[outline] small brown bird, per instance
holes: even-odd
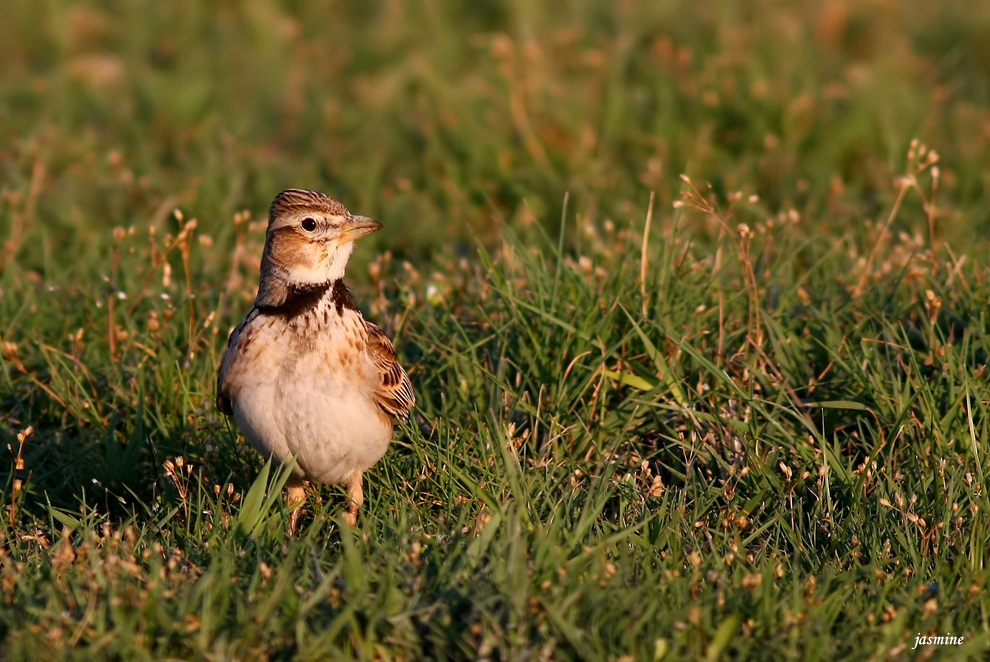
[[[373,219],[352,215],[341,203],[319,192],[289,188],[278,195],[271,205],[261,268],[260,285],[254,307],[231,335],[219,370],[217,404],[221,412],[231,416],[253,448],[287,466],[296,460],[287,487],[287,502],[293,507],[289,529],[294,532],[305,493],[305,482],[346,485],[349,504],[344,517],[353,526],[363,499],[362,475],[384,455],[392,436],[395,419],[406,420],[414,401],[413,389],[388,337],[374,324],[365,320],[342,280],[355,240],[383,227]]]

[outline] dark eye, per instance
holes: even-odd
[[[308,232],[312,232],[316,230],[317,226],[317,222],[312,218],[305,218],[301,223],[301,227]]]

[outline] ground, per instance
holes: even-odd
[[[15,2],[0,23],[0,419],[4,435],[0,505],[0,657],[7,659],[828,659],[975,658],[990,650],[988,611],[990,388],[987,383],[990,219],[990,4],[976,0],[943,3],[730,1],[704,3],[340,2],[54,2]],[[385,227],[359,244],[347,274],[359,306],[391,335],[416,388],[417,408],[383,460],[367,475],[365,507],[354,530],[342,524],[343,493],[323,488],[290,539],[280,469],[264,465],[214,407],[216,370],[228,333],[252,305],[269,200],[290,185],[324,191]],[[918,643],[931,635],[958,637],[953,643]]]

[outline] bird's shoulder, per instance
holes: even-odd
[[[226,415],[233,415],[233,383],[247,347],[257,331],[257,327],[264,321],[260,310],[256,305],[248,314],[244,320],[229,334],[227,346],[218,371],[216,403],[219,410]]]

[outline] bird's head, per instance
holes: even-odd
[[[256,306],[281,306],[292,293],[311,291],[328,285],[342,278],[355,240],[383,227],[378,221],[366,217],[353,215],[338,201],[321,193],[300,189],[288,189],[277,195],[271,206],[261,269],[261,279]]]

